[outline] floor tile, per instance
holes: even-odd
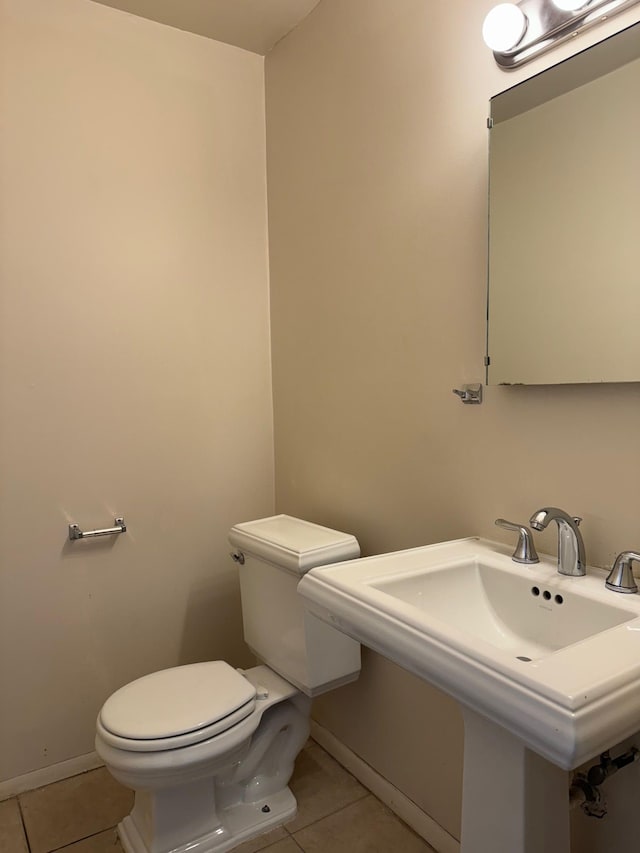
[[[369,795],[362,799],[296,833],[294,837],[305,853],[388,853],[392,851],[402,851],[402,853],[435,853],[432,848],[404,824],[387,808],[373,796]]]
[[[313,742],[309,742],[298,757],[290,786],[298,802],[298,816],[285,826],[292,833],[312,823],[365,796],[368,792],[359,782],[319,746]]]
[[[283,840],[276,843],[264,849],[264,853],[301,853],[301,849],[295,841],[290,837],[288,837]],[[232,853],[236,853],[235,849]]]
[[[60,849],[57,853],[123,853],[123,849],[118,839],[116,829],[114,828],[97,834],[85,839],[73,843]]]
[[[270,831],[257,837],[245,842],[234,849],[233,853],[256,853],[267,848],[271,850],[274,843],[289,837],[287,832],[280,826]]]
[[[17,799],[10,799],[0,803],[0,853],[28,853],[28,850],[23,828]]]
[[[133,793],[116,782],[104,767],[71,778],[19,796],[31,853],[46,853],[111,828],[132,809]]]

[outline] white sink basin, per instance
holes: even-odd
[[[511,561],[511,550],[487,540],[465,539],[312,569],[297,587],[310,612],[442,689],[473,710],[506,729],[539,754],[566,770],[575,767],[640,729],[640,595],[621,595],[605,590],[605,571],[591,568],[583,579],[558,575],[555,558],[542,555],[540,564],[528,566]]]
[[[429,619],[444,622],[451,628],[473,636],[500,649],[511,652],[519,661],[535,660],[634,618],[635,612],[578,595],[561,593],[546,580],[542,585],[535,582],[530,572],[508,570],[478,559],[470,559],[441,566],[433,570],[424,570],[372,582],[369,586],[419,610]]]

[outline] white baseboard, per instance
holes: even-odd
[[[56,764],[45,767],[0,783],[0,801],[4,800],[17,795],[79,774],[101,766],[104,764],[95,751]]]
[[[315,740],[370,791],[439,853],[460,853],[460,843],[412,801],[346,746],[324,727],[312,720],[311,725],[311,737]]]

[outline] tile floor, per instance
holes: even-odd
[[[433,849],[404,824],[316,743],[310,740],[297,761],[291,787],[298,801],[298,815],[289,824],[236,847],[234,853],[301,853],[435,853]],[[113,780],[103,767],[19,796],[0,803],[0,853],[50,853],[57,850],[66,853],[122,853],[114,826],[130,810],[133,794]]]

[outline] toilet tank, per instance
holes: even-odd
[[[229,541],[236,550],[235,557],[239,570],[245,640],[257,658],[309,696],[315,696],[356,679],[360,670],[360,644],[305,611],[296,587],[303,575],[314,567],[360,557],[360,546],[354,536],[285,515],[278,515],[235,525],[229,533]]]

